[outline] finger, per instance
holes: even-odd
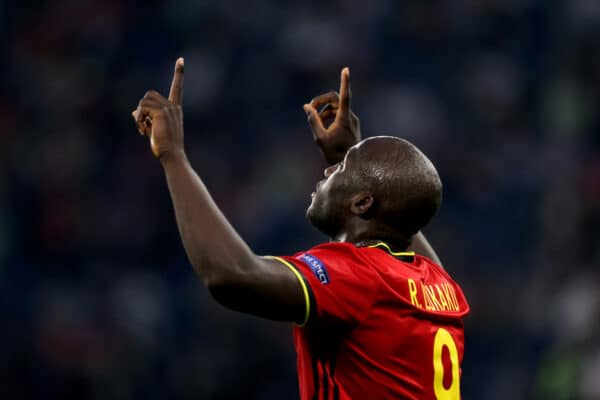
[[[155,90],[148,90],[144,95],[142,99],[151,99],[165,104],[166,106],[168,103],[168,99],[165,98],[165,97]]]
[[[330,120],[335,118],[337,111],[331,104],[332,103],[328,103],[318,112],[319,116],[324,123],[329,121]]]
[[[160,107],[164,108],[169,106],[169,102],[163,98],[159,99],[149,97],[145,97],[140,100],[138,105],[143,104],[145,104],[151,106]]]
[[[152,119],[149,114],[144,114],[140,105],[138,108],[131,113],[131,114],[135,121],[137,129],[141,136],[150,134],[152,127]],[[152,108],[159,108],[156,105]]]
[[[344,67],[341,72],[339,111],[338,116],[344,118],[348,116],[350,111],[351,96],[350,83],[350,76],[349,67]]]
[[[331,113],[335,115],[338,111],[338,109],[334,104],[330,103],[328,103],[319,110],[319,115],[322,116],[325,114]]]
[[[148,114],[144,114],[141,109],[154,109],[158,110],[166,108],[166,104],[160,101],[153,99],[148,98],[144,98],[139,101],[137,111],[137,121],[142,122]]]
[[[146,134],[144,126],[138,121],[140,111],[137,109],[133,111],[132,110],[131,114],[134,120],[137,129],[141,136]]]
[[[146,118],[150,118],[150,123],[151,121],[150,109],[159,110],[165,108],[164,104],[160,101],[155,100],[147,98],[143,98],[139,103],[137,108],[132,115],[135,114],[136,122],[138,126],[138,130],[143,131],[144,134],[147,133],[149,126],[146,122]]]
[[[322,121],[327,121],[331,119],[334,119],[336,114],[335,110],[331,109],[327,109],[324,111],[319,113],[319,115]]]
[[[157,106],[147,102],[145,102],[138,105],[139,115],[137,122],[138,124],[145,133],[152,127],[152,122],[165,117],[165,108],[161,106]]]
[[[184,74],[184,59],[181,57],[177,59],[174,70],[174,74],[172,82],[168,99],[172,102],[177,105],[182,105],[183,88]]]
[[[310,105],[317,109],[321,108],[325,105],[330,104],[337,108],[339,101],[339,96],[337,92],[333,91],[327,93],[319,95],[311,100]]]
[[[319,135],[326,130],[317,111],[314,107],[309,104],[306,104],[302,107],[307,115],[307,119],[310,126],[315,136]]]
[[[143,123],[144,129],[145,134],[150,134],[152,130],[152,119],[150,116],[146,116]]]

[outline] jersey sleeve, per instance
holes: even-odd
[[[274,257],[299,273],[299,280],[306,292],[307,310],[305,322],[315,320],[351,325],[358,324],[364,318],[375,301],[379,285],[378,275],[358,254],[353,245],[342,243],[331,243],[318,246],[304,252],[300,252],[292,256]]]

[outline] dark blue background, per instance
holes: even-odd
[[[447,267],[465,289],[473,310],[466,322],[467,338],[462,387],[464,399],[600,399],[600,317],[599,235],[600,205],[600,6],[596,0],[297,1],[135,1],[0,1],[0,312],[0,397],[19,399],[296,399],[297,389],[290,326],[245,317],[216,306],[190,270],[180,244],[162,170],[134,128],[129,114],[147,89],[168,90],[174,60],[182,54],[186,59],[185,105],[186,143],[193,163],[229,219],[257,253],[289,254],[326,240],[304,220],[311,193],[325,166],[306,126],[301,105],[315,95],[337,87],[341,66],[351,66],[354,111],[361,117],[364,136],[391,134],[406,137],[422,148],[437,166],[446,185],[443,209],[426,231]]]

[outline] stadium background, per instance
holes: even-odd
[[[305,221],[304,210],[324,164],[312,142],[301,107],[312,96],[337,87],[340,67],[351,66],[355,110],[362,121],[363,135],[392,134],[407,137],[425,150],[440,170],[445,186],[445,201],[440,215],[425,231],[450,270],[462,284],[473,308],[466,322],[467,341],[462,383],[464,399],[600,399],[600,279],[598,267],[600,256],[600,4],[597,0],[298,1],[135,1],[26,0],[0,2],[0,294],[0,397],[14,399],[294,399],[298,392],[289,326],[241,316],[214,304],[197,281],[183,254],[160,165],[152,158],[146,141],[137,135],[129,113],[147,89],[168,90],[174,59],[186,56],[185,109],[187,144],[192,162],[229,218],[258,253],[287,254],[325,240]]]

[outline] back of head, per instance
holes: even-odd
[[[405,237],[409,237],[416,233],[428,223],[440,207],[442,196],[442,184],[436,169],[430,160],[415,146],[406,140],[389,136],[378,136],[366,139],[359,145],[360,173],[361,186],[367,188],[373,195],[375,202],[369,217],[375,218],[378,224],[382,224]]]

